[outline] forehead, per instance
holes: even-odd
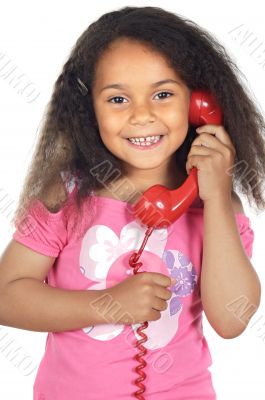
[[[108,49],[106,49],[98,60],[95,70],[96,74],[95,75],[96,79],[105,80],[116,79],[121,80],[121,78],[131,75],[142,75],[143,79],[148,72],[148,76],[153,75],[155,79],[162,74],[167,74],[167,77],[177,77],[175,70],[171,67],[168,59],[160,52],[142,43],[125,38],[123,38],[111,43]]]

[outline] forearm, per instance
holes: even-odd
[[[70,290],[55,288],[37,280],[28,278],[24,278],[9,283],[1,290],[0,301],[0,324],[33,331],[58,332],[63,331],[80,329],[85,327],[102,323],[106,323],[103,316],[98,311],[95,305],[104,292],[100,290]]]
[[[238,230],[231,199],[216,198],[209,203],[205,202],[204,207],[204,227],[203,254],[201,276],[201,297],[204,311],[209,321],[218,334],[224,337],[234,337],[239,335],[246,327],[252,315],[242,315],[239,319],[234,313],[230,311],[228,306],[230,303],[243,296],[252,306],[252,310],[259,306],[260,298],[260,281],[249,259],[244,250]]]

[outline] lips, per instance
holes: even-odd
[[[142,151],[151,150],[159,146],[160,146],[161,142],[163,142],[163,135],[159,135],[161,136],[159,140],[158,141],[153,143],[153,144],[148,145],[144,145],[132,143],[128,138],[126,141],[130,147],[138,151],[138,150]]]
[[[125,138],[128,139],[137,138],[137,139],[141,138],[145,138],[155,136],[164,136],[164,134],[158,133],[153,133],[146,135],[147,134],[140,136],[141,135],[132,136]]]

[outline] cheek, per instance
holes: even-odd
[[[105,146],[106,147],[113,153],[117,150],[117,146],[119,143],[119,138],[118,134],[119,130],[117,127],[115,128],[114,124],[111,124],[111,120],[109,124],[108,123],[108,119],[104,119],[104,123],[99,124],[99,132],[101,139]]]
[[[176,149],[180,147],[184,141],[187,135],[189,127],[188,114],[188,109],[186,105],[180,105],[182,106],[178,106],[176,110],[170,112],[167,116],[167,120],[168,127],[170,130],[171,134],[169,138],[171,142],[172,148]]]
[[[186,135],[189,127],[188,114],[187,110],[183,109],[184,110],[180,110],[171,113],[167,115],[167,117],[166,121],[170,130],[175,132],[181,137]]]
[[[170,105],[167,109],[163,110],[164,117],[166,122],[171,126],[180,127],[188,126],[189,104],[189,102],[185,99],[179,98],[175,103]]]
[[[116,116],[111,113],[106,113],[99,115],[99,120],[98,118],[99,126],[100,127],[102,132],[107,132],[109,136],[110,135],[112,136],[118,133],[120,128],[121,128],[121,118],[118,116]]]

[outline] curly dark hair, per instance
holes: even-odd
[[[107,13],[88,26],[78,39],[54,86],[52,97],[48,104],[42,129],[20,196],[17,208],[12,221],[16,223],[33,199],[41,200],[50,212],[57,211],[64,203],[61,190],[54,190],[52,202],[47,202],[47,194],[51,187],[59,187],[62,182],[61,171],[68,171],[70,175],[79,175],[80,183],[75,203],[81,218],[80,205],[85,198],[91,198],[92,190],[102,188],[113,179],[113,175],[106,177],[106,171],[97,169],[97,176],[91,175],[91,170],[106,159],[114,169],[121,170],[120,162],[105,146],[101,140],[93,107],[92,90],[96,65],[100,57],[113,41],[120,38],[129,38],[139,42],[162,54],[191,90],[198,89],[208,90],[215,96],[223,111],[223,124],[230,136],[236,151],[235,167],[233,173],[233,192],[236,188],[247,197],[250,205],[252,200],[261,211],[265,208],[262,186],[265,174],[264,120],[262,114],[240,76],[241,72],[222,46],[212,35],[192,21],[158,7],[127,7]],[[185,140],[176,153],[176,161],[184,171],[191,142],[196,136],[194,128],[190,126]]]

